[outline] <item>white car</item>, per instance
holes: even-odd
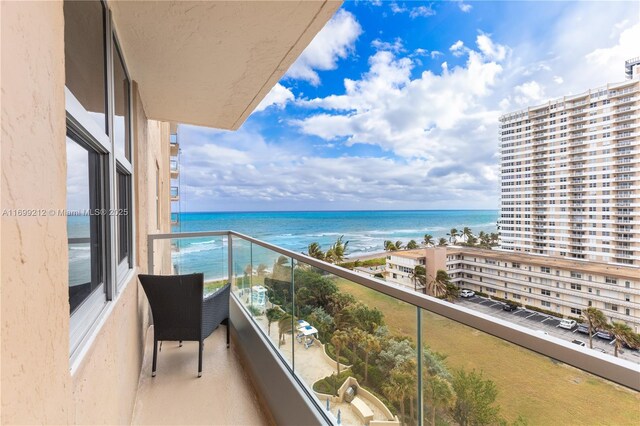
[[[466,298],[473,297],[475,294],[475,292],[471,290],[466,289],[462,289],[461,291],[460,289],[460,297]]]
[[[566,319],[562,319],[558,327],[571,330],[572,329],[577,325],[575,324],[577,324],[575,320]]]

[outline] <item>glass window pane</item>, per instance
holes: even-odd
[[[65,83],[68,88],[99,125],[106,133],[106,94],[104,9],[100,1],[64,1],[65,32]]]
[[[97,197],[100,178],[100,159],[97,153],[91,152],[70,138],[67,138],[67,208],[69,212],[67,218],[69,261],[69,294],[70,310],[72,314],[88,296],[103,283],[104,262],[102,258],[102,216],[89,214],[102,206]]]
[[[114,38],[113,45],[113,64],[114,86],[114,139],[116,151],[124,155],[127,160],[131,161],[130,152],[130,139],[129,135],[130,117],[129,92],[129,82],[117,44]]]
[[[117,208],[118,220],[118,242],[118,261],[121,262],[129,257],[131,236],[130,217],[131,179],[129,175],[119,172],[118,173],[118,188]]]

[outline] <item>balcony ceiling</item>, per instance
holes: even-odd
[[[210,2],[114,1],[110,3],[116,28],[131,78],[136,81],[147,116],[152,119],[170,121],[228,129],[237,129],[272,88],[340,6],[342,1],[232,1]]]

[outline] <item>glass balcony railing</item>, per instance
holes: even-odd
[[[230,231],[149,235],[149,270],[166,273],[205,272],[206,287],[213,289],[228,282],[232,284],[232,298],[278,359],[313,407],[330,423],[347,425],[502,424],[633,424],[640,414],[640,372],[636,364],[456,305],[455,301],[440,300],[375,279]]]

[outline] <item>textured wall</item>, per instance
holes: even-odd
[[[148,324],[148,305],[136,278],[132,278],[110,308],[91,345],[72,376],[69,363],[69,324],[67,238],[65,217],[4,217],[1,223],[1,289],[2,371],[1,424],[119,424],[130,423],[142,361],[144,334]],[[63,10],[61,2],[2,2],[2,82],[1,209],[66,209],[66,152],[65,135]],[[162,177],[162,232],[169,232],[169,124],[147,120],[134,84],[135,180],[136,249],[138,272],[146,270],[146,236],[149,229],[155,232],[155,163],[160,164]],[[149,174],[149,164],[153,165],[153,179]],[[166,251],[164,264],[171,265]]]
[[[64,217],[3,217],[1,221],[1,264],[2,394],[1,413],[2,423],[67,423],[73,416],[69,407],[71,384],[69,373],[69,313],[67,279],[66,221]],[[1,165],[2,180],[1,209],[66,209],[66,168],[64,80],[63,12],[61,3],[3,2],[1,6],[1,45],[2,63],[1,76],[2,118]]]

